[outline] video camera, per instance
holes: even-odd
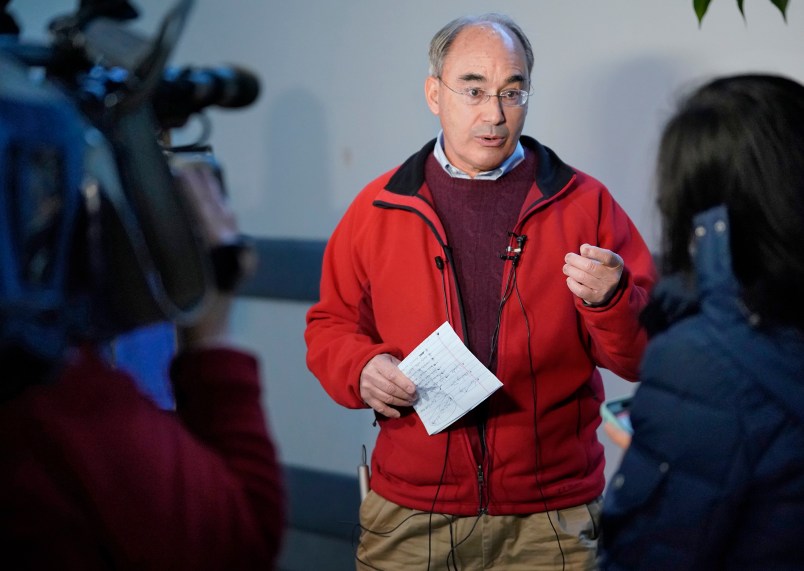
[[[126,0],[83,0],[75,13],[52,20],[49,45],[26,45],[13,33],[0,35],[0,351],[0,357],[21,353],[45,360],[58,360],[66,347],[79,340],[104,341],[139,326],[162,321],[190,324],[197,316],[214,285],[214,269],[171,171],[171,158],[189,151],[214,162],[211,150],[200,143],[177,149],[168,145],[169,130],[180,126],[209,106],[244,107],[258,97],[259,85],[255,76],[236,68],[170,69],[164,66],[185,24],[194,0],[181,0],[167,12],[153,41],[130,30],[126,23],[139,15]]]

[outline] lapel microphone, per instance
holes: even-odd
[[[510,243],[506,248],[504,252],[500,254],[500,258],[504,260],[511,260],[515,266],[518,262],[522,253],[527,237],[526,235],[519,235],[512,232],[509,232]]]

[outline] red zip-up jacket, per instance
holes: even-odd
[[[596,435],[604,387],[597,367],[605,367],[622,377],[634,381],[647,339],[637,320],[656,277],[651,254],[631,220],[599,181],[566,165],[550,150],[529,137],[521,137],[522,144],[536,154],[538,168],[513,233],[528,236],[515,269],[516,291],[503,306],[500,319],[496,375],[505,385],[489,398],[481,428],[465,419],[430,437],[413,408],[405,408],[399,420],[378,416],[380,429],[372,457],[371,488],[384,498],[410,508],[460,515],[533,513],[579,505],[600,496],[604,487],[604,453]],[[373,356],[386,352],[401,359],[447,319],[464,341],[471,325],[463,320],[460,293],[451,264],[448,238],[432,206],[431,194],[424,181],[424,165],[435,144],[431,141],[402,165],[371,182],[353,201],[328,242],[323,263],[320,300],[307,313],[308,366],[334,401],[349,408],[366,408],[358,392],[361,370]],[[624,258],[625,268],[617,294],[603,307],[587,307],[569,291],[562,269],[566,252],[577,252],[584,242],[614,251]],[[514,262],[507,259],[500,288],[501,298]]]

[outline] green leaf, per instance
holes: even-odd
[[[744,0],[737,0],[737,4],[740,12],[745,22],[746,19],[744,9]]]
[[[712,0],[693,0],[693,5],[700,27],[700,25],[705,14],[711,1]]]
[[[772,3],[779,9],[782,14],[784,20],[786,23],[786,11],[789,1],[790,0],[771,0]]]

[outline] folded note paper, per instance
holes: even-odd
[[[501,382],[471,353],[446,321],[409,354],[399,365],[400,370],[413,381],[417,388],[418,398],[413,407],[422,421],[429,435],[438,433],[466,414],[502,386]]]

